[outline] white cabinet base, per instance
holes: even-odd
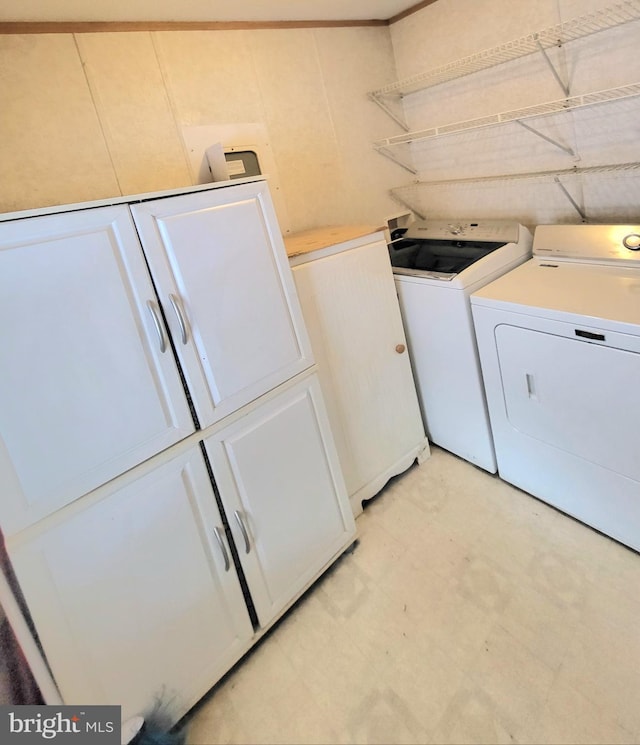
[[[194,435],[36,524],[7,539],[7,547],[55,680],[37,679],[49,684],[48,703],[121,705],[124,719],[150,711],[157,696],[175,723],[226,674],[357,538],[316,374],[311,369],[298,376],[214,425]],[[201,449],[204,441],[260,626],[259,630],[252,625]],[[235,518],[236,509],[244,516],[251,552],[246,556],[243,534]]]
[[[228,553],[226,540],[198,443],[167,461],[167,454],[112,483],[7,541],[7,548],[63,701],[67,704],[121,704],[123,718],[146,712],[156,696],[174,721],[184,714],[250,646],[254,632],[232,563],[226,571],[224,557],[215,535],[217,529]]]
[[[351,494],[349,498],[353,513],[356,518],[363,512],[363,508],[362,503],[370,499],[380,492],[390,479],[404,472],[416,462],[420,465],[430,457],[430,451],[428,443],[426,439],[393,464],[355,492]]]

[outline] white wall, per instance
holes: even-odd
[[[436,138],[413,144],[409,156],[418,170],[417,180],[443,180],[555,170],[640,160],[639,130],[640,96],[623,101],[532,120],[526,122],[576,152],[573,157],[513,123]],[[532,3],[509,0],[440,0],[390,27],[398,75],[402,79],[513,40],[583,14],[609,7],[619,0],[538,0]],[[458,122],[565,98],[541,54],[536,54],[404,97],[403,103],[407,122],[412,130]],[[550,177],[536,179],[431,186],[405,189],[401,194],[429,217],[501,217],[517,219],[530,226],[547,222],[579,222],[581,218]],[[640,56],[637,49],[640,21],[635,21],[617,29],[604,31],[548,52],[570,84],[570,96],[640,82]],[[591,221],[640,221],[640,170],[622,173],[567,177],[566,187]],[[398,168],[395,186],[411,183],[411,178]]]
[[[198,182],[183,135],[188,128],[242,123],[258,125],[265,133],[278,177],[287,222],[293,231],[337,223],[378,223],[397,207],[387,194],[395,176],[395,166],[376,155],[370,142],[384,136],[390,126],[385,115],[365,97],[367,91],[396,78],[389,31],[385,26],[292,30],[188,31],[0,36],[0,99],[3,103],[0,119],[0,211],[4,212],[172,188]]]

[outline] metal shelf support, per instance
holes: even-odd
[[[417,170],[405,162],[385,147],[375,147],[377,152],[390,160],[403,168],[414,175],[417,175]]]
[[[538,38],[536,38],[536,44],[538,48],[554,77],[567,98],[570,96],[570,92],[569,85],[563,81],[555,66],[549,57],[545,49]],[[562,46],[559,41],[558,47]]]
[[[401,197],[392,189],[389,192],[392,199],[416,215],[419,219],[424,220],[426,219],[426,215],[413,206],[407,201]]]
[[[407,133],[410,129],[405,120],[403,114],[393,110],[383,97],[383,94],[372,92],[368,94],[369,99],[377,104],[385,113],[404,129]],[[393,97],[399,104],[401,101],[401,97],[397,95]]]
[[[556,174],[553,179],[568,200],[580,216],[583,222],[587,222],[587,219],[585,210],[581,208],[573,198],[567,189],[564,185]]]
[[[515,120],[520,126],[542,139],[548,142],[561,150],[565,152],[573,157],[576,157],[575,151],[571,148],[564,145],[560,143],[548,136],[535,129],[521,120]]]

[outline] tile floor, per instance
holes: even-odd
[[[640,743],[640,556],[444,451],[434,448],[430,459],[392,481],[358,519],[360,539],[353,553],[345,555],[265,638],[195,709],[189,723],[188,744],[254,743]]]

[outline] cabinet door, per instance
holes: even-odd
[[[232,562],[228,571],[214,532],[218,529],[227,552],[228,548],[200,449],[196,447],[153,469],[145,463],[143,475],[128,474],[128,483],[112,489],[112,484],[44,521],[9,543],[10,554],[52,672],[65,704],[121,704],[124,718],[149,710],[159,698],[175,721],[247,650],[253,631]]]
[[[308,329],[348,491],[351,496],[385,472],[390,476],[389,469],[426,441],[386,244],[382,241],[375,241],[300,264],[292,269]]]
[[[320,572],[353,538],[355,527],[323,405],[319,384],[315,373],[267,401],[204,441],[210,458],[241,561],[260,622],[265,625],[314,579]]]
[[[158,331],[163,334],[156,298],[127,206],[116,206],[0,223],[0,346],[3,354],[0,369],[0,520],[5,535],[15,531],[70,502],[195,431],[171,347],[160,350]]]
[[[133,214],[188,383],[201,425],[205,427],[312,365],[309,345],[287,260],[266,183],[257,182],[146,202],[132,207]]]

